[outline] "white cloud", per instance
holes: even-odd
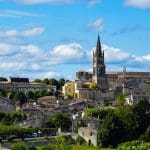
[[[41,77],[44,78],[56,78],[60,76],[61,76],[59,72],[52,71],[44,73]]]
[[[24,62],[19,62],[15,61],[17,62],[1,62],[0,65],[0,70],[11,72],[11,71],[15,71],[22,70],[26,67]]]
[[[91,55],[91,51],[88,51],[83,48],[79,43],[72,43],[64,45],[59,45],[48,51],[45,51],[39,46],[31,43],[31,44],[24,45],[26,44],[14,44],[16,43],[10,44],[1,42],[0,45],[0,69],[4,76],[9,74],[10,75],[14,75],[25,76],[29,77],[33,79],[36,78],[53,77],[58,78],[66,75],[67,74],[71,76],[74,74],[72,72],[76,70],[78,64],[78,68],[84,69],[84,67],[90,67],[92,63]],[[145,69],[145,70],[149,67],[150,61],[150,54],[139,56],[133,55],[119,48],[114,47],[106,45],[107,44],[102,44],[102,47],[105,52],[106,65],[107,71],[111,70],[112,71],[116,69],[121,69],[123,65],[124,66],[128,68],[132,68],[134,70],[138,70]],[[63,67],[62,69],[60,65],[64,66]],[[67,69],[67,68],[71,68],[72,69]],[[62,73],[66,72],[66,74]],[[69,67],[67,65],[68,63]]]
[[[15,0],[15,1],[26,4],[34,4],[47,3],[70,3],[76,1],[74,0]]]
[[[38,47],[32,44],[29,45],[21,46],[20,47],[20,51],[21,49],[22,53],[26,53],[31,55],[32,56],[40,56],[44,55],[41,49]]]
[[[88,0],[88,6],[91,7],[96,6],[94,5],[100,4],[101,0]]]
[[[16,18],[20,17],[18,18],[23,17],[35,17],[42,16],[44,15],[38,14],[27,12],[22,11],[18,10],[13,10],[3,9],[5,10],[0,10],[0,17],[5,17]]]
[[[104,22],[102,18],[99,18],[97,19],[93,22],[89,23],[87,26],[88,28],[97,32],[102,32],[103,30],[103,26]]]
[[[103,44],[105,45],[102,45],[102,47],[105,53],[105,58],[107,62],[112,62],[123,61],[129,59],[130,55],[129,53],[125,52],[118,48],[111,47],[107,45]]]
[[[31,65],[33,70],[39,70],[40,69],[40,65],[36,63],[34,63]]]
[[[10,37],[27,37],[36,36],[42,34],[44,32],[44,28],[40,27],[37,27],[27,30],[20,31],[14,30],[0,31],[0,37],[5,37],[3,38]]]
[[[16,49],[15,51],[16,47],[5,43],[0,43],[0,56],[8,55],[16,52]]]
[[[150,8],[150,0],[126,0],[125,3],[126,6],[131,6],[141,8]]]
[[[64,61],[68,60],[79,59],[83,57],[84,56],[84,52],[80,44],[74,43],[70,44],[64,45],[60,45],[56,47],[50,52],[50,56],[59,61]]]
[[[43,50],[36,45],[32,44],[26,45],[13,45],[4,43],[0,43],[0,54],[0,68],[3,72],[3,74],[8,75],[27,76],[33,79],[38,77],[42,78],[47,77],[60,77],[64,75],[59,73],[62,71],[60,69],[58,72],[57,67],[52,68],[55,65],[70,63],[74,64],[78,63],[82,60],[84,61],[86,58],[83,57],[87,57],[85,52],[79,44],[75,43],[63,45],[58,45],[48,52]],[[15,49],[15,54],[14,52]],[[11,54],[14,53],[13,55]]]
[[[150,61],[150,54],[143,56],[144,59],[148,61]]]
[[[14,1],[25,4],[30,4],[28,5],[36,4],[47,3],[51,4],[62,3],[66,3],[66,4],[75,2],[79,2],[81,1],[79,0],[12,0]],[[87,2],[89,7],[91,7],[95,5],[100,3],[102,1],[100,0],[80,0],[82,1],[83,1]]]
[[[105,59],[106,67],[107,71],[121,71],[124,65],[125,66],[126,66],[128,70],[133,71],[147,71],[149,70],[150,58],[150,54],[145,55],[141,56],[134,55],[123,50],[119,48],[114,47],[106,45],[107,44],[102,44],[102,49],[104,50],[105,54]],[[90,51],[92,52],[96,49],[94,48]],[[90,53],[90,57],[92,58],[92,53]]]

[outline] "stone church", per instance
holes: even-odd
[[[99,90],[100,89],[107,89],[107,81],[106,72],[104,60],[104,51],[102,51],[100,39],[100,38],[99,34],[98,37],[97,42],[96,49],[97,50],[93,51],[93,82],[97,84]]]
[[[131,93],[135,95],[134,96],[138,97],[147,95],[149,89],[150,91],[150,72],[127,72],[126,70],[121,72],[106,72],[106,68],[105,64],[104,53],[101,46],[100,36],[98,35],[96,47],[94,51],[93,52],[93,70],[92,72],[84,71],[80,71],[76,73],[76,79],[74,82],[66,83],[63,88],[63,92],[64,96],[68,95],[78,99],[90,99],[94,100],[105,101],[114,99],[114,94],[115,96],[116,91],[122,92],[124,91],[125,96],[129,96]],[[98,87],[94,89],[89,88],[91,83],[95,83]]]
[[[79,79],[73,82],[67,83],[63,86],[63,91],[64,95],[68,95],[78,99],[89,99],[96,100],[109,99],[115,96],[113,94],[112,90],[110,93],[108,90],[108,86],[106,72],[105,64],[104,59],[104,51],[102,51],[100,39],[100,36],[98,35],[96,48],[93,52],[93,71],[92,73],[86,72],[83,71],[83,74],[81,72],[81,75],[79,71],[79,77],[81,77],[81,80]],[[89,86],[92,83],[96,83],[97,87],[98,88],[92,89],[90,89]],[[82,78],[82,74],[84,76],[83,80]],[[67,86],[71,84],[73,86]],[[87,79],[84,80],[84,79],[85,78]],[[69,91],[71,92],[68,92]]]

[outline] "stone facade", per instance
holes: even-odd
[[[102,52],[101,44],[100,42],[100,38],[98,34],[98,37],[97,42],[96,49],[97,50],[93,51],[93,82],[97,84],[99,89],[107,89],[107,83],[106,72],[104,60],[104,51]]]
[[[40,91],[44,89],[51,90],[57,91],[56,90],[56,86],[52,86],[39,83],[27,83],[13,82],[14,83],[10,82],[0,82],[0,89],[8,90],[17,91],[21,91],[27,93],[25,92],[37,90]]]
[[[74,97],[75,95],[75,82],[67,82],[62,88],[62,92],[64,95],[65,96],[69,96]]]
[[[78,135],[82,137],[88,144],[89,145],[97,146],[97,139],[98,133],[97,129],[88,127],[81,127],[79,128],[78,129]]]
[[[140,96],[146,96],[148,92],[149,89],[150,91],[150,72],[127,72],[125,66],[123,72],[107,72],[106,74],[104,59],[104,51],[102,51],[99,34],[98,36],[97,45],[96,44],[96,49],[93,53],[93,74],[92,72],[82,71],[77,72],[76,75],[77,80],[74,82],[70,83],[66,83],[63,91],[64,95],[70,95],[76,97],[74,98],[83,99],[87,99],[98,100],[103,101],[109,99],[113,99],[115,94],[121,92],[122,92],[127,96],[131,94],[136,95],[135,97]],[[89,84],[90,86],[91,82],[97,83],[98,87],[99,88],[93,90],[89,89]],[[72,84],[72,88],[70,85],[68,84]]]
[[[0,111],[9,112],[15,111],[16,109],[15,110],[15,106],[14,102],[13,102],[7,98],[4,97],[0,97]]]
[[[76,73],[76,79],[79,80],[88,81],[92,81],[93,76],[93,72],[83,71],[79,71],[77,72]]]

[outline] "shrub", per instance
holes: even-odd
[[[146,143],[148,144],[144,143],[143,145],[140,141],[133,141],[131,142],[127,142],[122,144],[118,146],[117,150],[146,150],[150,149],[150,144]]]
[[[70,146],[67,140],[64,136],[60,136],[56,138],[56,146],[55,150],[71,150],[72,149],[71,146],[71,144]]]
[[[29,150],[36,150],[38,149],[34,146],[30,146],[26,149]]]
[[[150,142],[150,126],[149,126],[146,131],[144,135],[144,141],[149,142]]]
[[[86,142],[81,136],[77,136],[76,142],[78,145],[82,145],[86,144]]]
[[[55,150],[55,147],[51,145],[49,145],[42,147],[41,150]]]
[[[21,142],[16,142],[18,143],[15,143],[11,149],[12,150],[28,150],[28,146]]]

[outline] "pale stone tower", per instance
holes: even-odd
[[[106,73],[104,59],[104,51],[102,51],[100,39],[100,38],[99,34],[98,37],[97,42],[96,49],[97,50],[93,51],[93,82],[95,82],[98,86],[99,89],[106,89],[107,87],[107,82]]]

